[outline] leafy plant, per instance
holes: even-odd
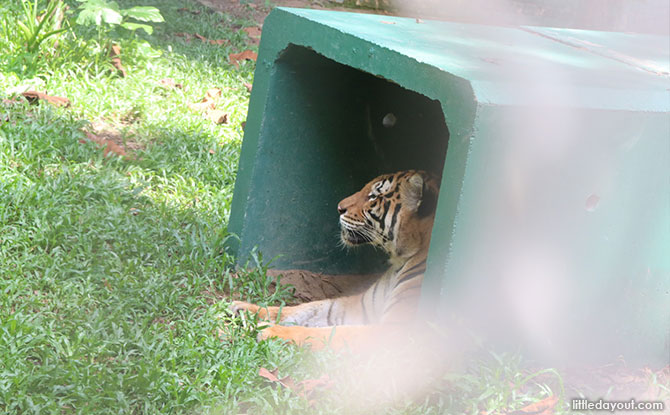
[[[120,43],[112,40],[113,35],[119,28],[123,32],[129,33],[131,37],[122,47],[135,53],[130,53],[144,58],[152,58],[160,56],[160,52],[155,50],[145,40],[140,40],[135,37],[136,32],[139,28],[149,34],[153,34],[153,27],[148,24],[139,22],[164,22],[163,17],[157,7],[139,6],[128,8],[120,8],[116,1],[100,0],[78,0],[81,4],[79,8],[79,13],[76,19],[76,24],[86,27],[96,27],[98,37],[88,40],[89,54],[93,59],[97,69],[102,62],[109,62],[110,55],[118,56],[119,50],[113,51],[112,45]]]
[[[22,0],[24,19],[15,22],[18,28],[19,42],[24,45],[27,51],[33,53],[37,51],[45,40],[67,30],[60,27],[64,11],[64,4],[62,0],[53,0],[47,3],[46,10],[42,13],[37,13],[40,9],[40,1],[36,0],[33,2],[26,0]],[[7,30],[8,22],[3,21],[3,30]]]
[[[58,51],[55,47],[62,36],[68,29],[61,27],[65,21],[64,16],[66,6],[63,0],[53,0],[47,3],[44,8],[40,1],[21,0],[20,7],[0,8],[0,45],[4,53],[0,55],[0,63],[4,64],[11,70],[24,73],[34,73],[45,61],[44,56],[53,57]]]
[[[99,0],[77,0],[83,4],[79,7],[80,12],[77,18],[76,23],[80,25],[90,25],[95,24],[99,29],[120,27],[129,30],[133,32],[138,29],[142,29],[148,34],[152,34],[154,28],[147,24],[128,21],[128,19],[132,19],[143,22],[164,22],[163,17],[158,9],[154,7],[142,6],[138,6],[126,9],[121,9],[115,1]]]

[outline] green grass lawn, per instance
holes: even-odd
[[[287,298],[288,289],[269,294],[264,261],[255,257],[257,267],[234,277],[231,259],[224,250],[229,212],[249,95],[245,84],[253,81],[254,62],[230,65],[227,54],[252,47],[242,29],[251,22],[236,21],[187,1],[167,0],[141,3],[159,7],[167,22],[155,24],[153,35],[138,34],[153,50],[140,52],[141,44],[129,34],[119,36],[128,77],[120,77],[82,40],[93,33],[77,27],[63,53],[43,56],[36,68],[23,67],[16,50],[10,52],[8,39],[0,36],[0,99],[11,100],[14,92],[30,88],[72,100],[69,108],[4,101],[0,105],[0,413],[18,414],[332,413],[478,413],[513,410],[562,391],[532,379],[517,357],[492,358],[461,375],[441,374],[427,394],[407,400],[389,387],[379,404],[358,388],[354,373],[338,377],[343,358],[328,352],[313,353],[276,341],[255,342],[256,323],[228,315],[226,293],[259,302],[276,302]],[[322,394],[304,397],[257,376],[260,368],[276,369],[298,381],[328,375],[341,381]],[[118,132],[131,156],[104,156],[100,146],[87,140],[83,130],[99,124]],[[188,107],[214,86],[224,91],[216,106],[228,113],[228,123],[217,125]],[[218,46],[185,37],[180,33],[197,33],[209,39],[226,39],[228,43]],[[12,17],[20,8],[19,0],[0,6],[0,13]],[[158,82],[168,77],[184,88],[163,87]],[[354,405],[346,397],[360,396]],[[123,6],[140,2],[122,1]]]

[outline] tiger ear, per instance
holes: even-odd
[[[412,211],[417,211],[421,203],[423,195],[423,191],[424,183],[423,177],[419,174],[413,174],[402,187],[401,192],[404,205]]]

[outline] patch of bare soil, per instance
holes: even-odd
[[[584,369],[578,369],[574,368],[568,369],[564,377],[565,382],[588,397],[592,398],[606,396],[610,400],[627,401],[634,397],[639,401],[664,401],[666,409],[670,409],[670,392],[668,388],[670,384],[670,365],[659,369],[647,367],[639,368],[634,366],[628,367],[624,361],[614,363],[599,367]]]
[[[196,0],[201,4],[214,10],[225,13],[239,19],[251,19],[261,26],[272,8],[268,6],[266,0],[252,0],[239,2],[241,0]],[[350,8],[334,4],[326,0],[321,1],[317,0],[276,0],[271,2],[273,6],[329,10],[344,11],[353,11],[361,13],[390,14],[382,9],[375,10],[367,8]]]
[[[85,131],[87,140],[96,143],[102,149],[105,156],[111,153],[120,156],[133,158],[132,152],[143,148],[139,143],[135,141],[129,136],[125,136],[115,127],[102,121],[96,121],[90,125],[90,131]],[[87,141],[82,139],[79,141],[83,144]]]
[[[281,276],[280,281],[281,285],[289,284],[295,287],[295,296],[298,302],[307,302],[356,294],[361,292],[371,285],[379,276],[374,274],[356,274],[328,275],[302,270],[269,270],[267,274],[273,277]]]
[[[281,285],[291,285],[295,288],[294,297],[287,305],[295,305],[307,302],[352,295],[362,292],[372,284],[380,275],[376,274],[349,274],[327,275],[304,270],[281,270],[271,269],[266,273],[271,277],[279,280]],[[206,289],[201,293],[209,305],[222,301],[236,300],[245,300],[237,293],[231,293],[226,290],[222,291]],[[276,289],[276,281],[270,285],[270,294]],[[234,273],[232,278],[237,278]]]

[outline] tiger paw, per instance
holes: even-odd
[[[241,301],[233,301],[229,307],[233,314],[239,315],[244,311],[248,311],[251,313],[257,313],[259,308],[257,305]]]
[[[276,338],[289,341],[299,346],[308,346],[313,350],[318,350],[323,348],[327,342],[323,335],[325,331],[318,328],[309,328],[298,326],[288,326],[274,325],[261,330],[257,336],[257,341],[265,340],[271,338]]]
[[[271,338],[279,338],[286,339],[290,340],[290,338],[285,337],[286,333],[285,327],[274,325],[261,330],[257,336],[257,341],[265,340]]]

